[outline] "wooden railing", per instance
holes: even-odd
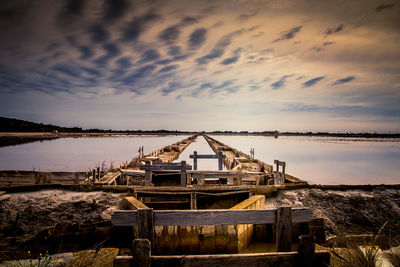
[[[154,164],[150,164],[150,162],[146,162],[146,165],[142,165],[140,166],[140,170],[145,170],[145,185],[147,186],[151,185],[152,181],[152,171],[179,170],[181,173],[181,177],[180,182],[181,186],[182,186],[186,187],[187,183],[187,176],[186,171],[192,169],[191,165],[186,164],[186,161],[182,161],[179,163],[172,163]]]
[[[154,226],[178,226],[201,225],[224,225],[247,224],[276,224],[276,246],[278,251],[291,251],[291,223],[309,222],[312,218],[312,210],[309,208],[301,208],[281,207],[277,209],[261,210],[166,210],[141,209],[135,210],[118,210],[113,213],[112,218],[112,224],[115,226],[138,226],[139,234],[139,238],[144,238],[153,241]]]
[[[190,155],[190,158],[193,158],[193,170],[197,170],[197,160],[200,159],[218,159],[218,170],[222,170],[223,168],[223,159],[227,158],[225,154],[224,156],[220,150],[217,154],[207,155],[198,155],[196,150],[195,152],[194,150],[193,155]]]

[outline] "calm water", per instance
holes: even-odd
[[[286,162],[287,173],[300,178],[314,184],[389,184],[400,183],[400,139],[377,139],[355,138],[350,139],[326,137],[280,137],[276,139],[272,137],[254,136],[223,136],[217,135],[212,137],[249,155],[251,148],[255,148],[255,157],[267,163],[272,165],[275,159],[281,160]]]
[[[173,162],[176,162],[185,161],[189,164],[193,166],[193,159],[190,159],[189,155],[192,155],[194,151],[197,151],[198,156],[199,155],[215,155],[215,153],[208,144],[204,137],[200,136],[197,139],[189,145],[180,155],[178,159]],[[218,160],[216,159],[198,159],[197,164],[198,170],[218,170]],[[222,167],[225,169],[225,166]]]
[[[167,145],[177,142],[188,137],[183,135],[169,136],[129,136],[107,137],[75,138],[64,138],[47,141],[29,143],[15,146],[0,147],[0,170],[27,170],[56,171],[85,171],[96,166],[102,161],[107,168],[112,164],[116,166],[137,156],[139,146],[144,146],[144,150],[145,154]]]
[[[252,136],[232,136],[216,135],[212,137],[230,146],[249,154],[251,148],[255,148],[255,157],[269,164],[273,164],[274,159],[285,161],[287,165],[287,173],[316,184],[363,184],[400,183],[400,139],[372,139],[358,138],[346,139],[342,138],[302,137],[280,137],[276,139],[272,137]],[[0,148],[0,170],[14,169],[23,170],[62,171],[86,171],[104,161],[107,168],[111,163],[116,166],[125,161],[129,161],[138,155],[138,147],[143,145],[146,154],[157,149],[181,140],[188,136],[177,135],[179,136],[127,136],[92,138],[66,138],[49,141],[37,142],[14,146]],[[200,154],[214,154],[203,137],[200,137],[187,148],[176,161],[186,160],[189,164],[193,165],[193,160],[188,157],[196,151]],[[198,164],[198,170],[217,170],[217,159],[199,159]]]

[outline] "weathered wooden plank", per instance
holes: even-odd
[[[284,252],[291,251],[291,221],[292,223],[291,216],[291,207],[279,207],[277,210],[277,215],[276,213],[277,218],[276,235],[276,247],[278,252]]]
[[[300,266],[295,264],[297,252],[279,252],[277,253],[265,253],[243,254],[227,254],[205,255],[185,255],[163,256],[151,256],[151,266],[208,266],[208,267],[229,265],[230,267],[243,266],[275,267],[282,266],[292,267],[293,266]],[[330,251],[315,251],[315,267],[324,267],[329,266],[330,256]],[[114,266],[122,267],[131,266],[129,262],[133,262],[133,256],[117,256],[114,260]]]
[[[285,253],[268,253],[246,254],[229,254],[207,255],[189,255],[167,256],[152,256],[151,266],[182,266],[201,267],[206,266],[210,267],[219,266],[272,266],[294,266],[297,252],[287,252]]]
[[[179,225],[221,225],[244,224],[272,224],[276,222],[276,210],[254,210],[248,209],[250,210],[160,210],[154,211],[154,225],[158,226]],[[137,224],[137,211],[124,211],[120,210],[113,213],[112,219],[112,223],[117,226],[131,226]],[[312,209],[307,208],[292,209],[292,222],[296,223],[310,221],[312,218]]]
[[[8,199],[11,198],[11,195],[7,194],[2,194],[4,195],[0,195],[0,202]]]
[[[300,267],[301,266],[315,266],[315,237],[311,235],[301,235],[299,238],[299,243],[297,261]]]
[[[172,163],[167,163],[169,164],[163,164],[145,165],[140,165],[140,169],[143,170],[155,171],[160,170],[191,170],[192,168],[192,166],[187,164],[182,166],[180,163],[176,164]]]
[[[148,267],[152,266],[151,265],[151,242],[147,239],[135,239],[132,244],[132,252],[131,250],[133,257],[133,266]]]
[[[155,225],[165,226],[172,225],[218,225],[241,224],[250,224],[275,223],[275,210],[254,210],[192,210],[190,211],[156,211],[155,218]]]
[[[118,202],[117,207],[120,210],[136,210],[141,208],[144,209],[149,208],[142,202],[133,197],[124,197]]]
[[[197,159],[216,159],[219,157],[215,154],[211,154],[207,155],[197,155]],[[188,157],[193,158],[194,158],[194,155],[191,155]]]

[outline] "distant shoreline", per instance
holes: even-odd
[[[154,135],[158,136],[177,135],[188,135],[201,134],[203,133],[211,135],[220,135],[243,136],[269,136],[273,137],[286,136],[325,137],[356,138],[380,138],[378,139],[387,138],[400,138],[400,134],[381,134],[359,133],[354,134],[350,133],[342,134],[344,133],[281,133],[277,134],[268,132],[258,133],[230,132],[196,132],[152,131],[134,131],[118,132],[111,131],[107,132],[0,132],[0,147],[17,145],[27,143],[38,141],[52,140],[62,138],[81,138],[102,137],[125,136],[147,136]]]

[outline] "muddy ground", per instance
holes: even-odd
[[[114,209],[119,198],[119,194],[103,192],[77,192],[65,190],[56,189],[52,190],[43,190],[34,192],[12,193],[10,199],[0,202],[0,263],[2,257],[9,257],[8,252],[12,251],[35,250],[36,247],[39,250],[47,249],[44,243],[42,248],[38,248],[37,244],[49,240],[48,244],[51,248],[52,243],[59,241],[61,237],[67,238],[66,233],[78,236],[84,232],[88,234],[91,239],[96,240],[93,236],[97,229],[91,229],[90,225],[97,225],[101,226],[101,223],[105,223],[111,219],[111,214]]]
[[[284,205],[289,205],[293,207],[313,207],[314,217],[324,219],[327,237],[355,234],[376,234],[383,224],[388,220],[388,223],[383,230],[385,234],[389,234],[400,237],[400,189],[389,189],[382,187],[378,187],[370,191],[360,190],[348,190],[344,191],[334,190],[310,189],[301,189],[285,191],[279,191],[277,196],[271,198],[267,197],[265,207],[268,208],[273,208]]]

